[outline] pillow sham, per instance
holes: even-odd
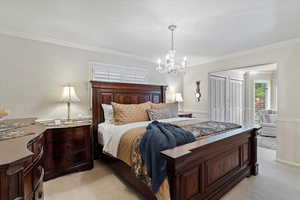
[[[175,115],[171,112],[170,108],[166,107],[167,108],[155,109],[151,109],[147,110],[150,120],[156,120],[172,118],[177,117],[177,115]]]
[[[147,110],[151,108],[151,102],[148,102],[140,104],[120,104],[112,102],[111,104],[112,104],[114,116],[115,124],[117,125],[121,125],[129,123],[144,121],[149,121]]]
[[[114,122],[113,108],[112,105],[105,104],[101,104],[103,109],[104,115],[105,123],[113,124]]]
[[[151,109],[159,109],[168,108],[172,114],[174,118],[175,117],[178,117],[178,103],[176,102],[174,103],[163,103],[157,104],[151,103]]]

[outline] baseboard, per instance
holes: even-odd
[[[296,167],[300,167],[300,164],[298,163],[288,161],[282,160],[277,158],[276,160],[277,162],[285,164]]]

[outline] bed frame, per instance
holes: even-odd
[[[257,132],[260,127],[253,126],[251,127],[245,127],[227,132],[168,150],[161,152],[161,155],[165,157],[167,161],[167,169],[170,188],[171,200],[185,200],[190,199],[213,200],[219,199],[234,186],[246,177],[258,174],[257,153]],[[98,144],[97,131],[98,124],[104,121],[103,111],[100,104],[109,104],[113,101],[114,102],[129,104],[138,103],[142,103],[148,101],[155,103],[165,102],[165,96],[166,86],[119,83],[98,82],[92,81],[93,128],[95,153],[95,158],[101,157],[107,160],[118,175],[121,178],[130,184],[147,199],[156,199],[147,185],[135,177],[129,166],[117,159],[105,156],[101,153],[101,145]]]

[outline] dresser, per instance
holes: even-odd
[[[34,123],[34,119],[18,119],[16,120],[8,120],[13,124],[23,124],[22,127],[12,128],[14,129],[8,128],[10,131],[6,131],[3,125],[4,121],[0,122],[1,135],[0,140],[0,200],[40,200],[44,199],[43,190],[43,183],[44,171],[41,165],[44,149],[44,139],[43,134],[46,130],[45,126],[38,123]]]
[[[84,170],[93,169],[93,146],[92,148],[93,140],[91,128],[91,124],[87,122],[81,123],[74,122],[74,123],[68,125],[52,126],[48,127],[44,135],[45,139],[45,150],[43,162],[43,166],[45,170],[45,174],[44,179],[45,181],[70,173]]]

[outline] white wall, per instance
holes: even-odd
[[[208,73],[222,70],[233,69],[238,67],[258,65],[269,63],[278,63],[278,99],[279,123],[278,121],[279,149],[277,155],[279,160],[300,165],[300,147],[299,143],[300,133],[299,125],[300,121],[300,93],[297,88],[300,83],[299,75],[300,77],[300,43],[298,39],[292,43],[284,43],[274,46],[271,48],[262,48],[255,51],[249,52],[239,56],[233,56],[209,63],[189,68],[183,80],[184,102],[184,109],[193,110],[200,112],[208,112]],[[194,92],[194,87],[191,87],[197,79],[202,81],[201,89],[203,96],[200,103],[196,102],[193,94]]]
[[[72,105],[72,117],[74,117],[90,115],[89,84],[89,69],[88,62],[93,61],[98,62],[136,67],[143,67],[149,70],[149,79],[151,83],[160,84],[171,84],[173,92],[181,91],[181,81],[175,77],[166,77],[159,74],[155,71],[155,67],[152,63],[135,59],[134,58],[104,53],[99,53],[83,50],[60,46],[47,43],[12,37],[4,35],[0,35],[0,105],[10,111],[9,118],[22,117],[57,118],[66,118],[66,104],[59,102],[61,95],[63,85],[69,83],[74,84],[78,95],[82,102]]]

